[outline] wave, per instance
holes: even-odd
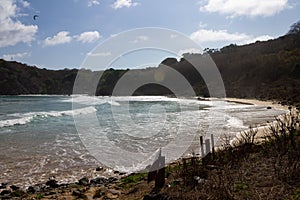
[[[163,96],[109,96],[97,96],[75,95],[71,97],[73,98],[61,100],[63,101],[61,102],[69,102],[81,104],[86,105],[93,105],[110,104],[114,106],[120,106],[120,102],[127,102],[132,101],[147,102],[151,101],[152,102],[176,102],[181,104],[185,104],[190,105],[188,104],[197,105],[201,104],[204,105],[212,106],[212,102],[208,101],[200,101],[196,99],[190,98],[175,98]]]
[[[31,117],[25,117],[17,119],[1,120],[0,123],[0,128],[5,127],[7,127],[17,125],[23,125],[28,123],[32,121],[33,120],[33,116]]]
[[[62,102],[69,102],[81,104],[86,105],[98,105],[105,104],[107,103],[115,106],[119,106],[120,104],[118,102],[114,101],[109,97],[105,97],[87,96],[75,96],[69,99],[62,100]]]
[[[4,120],[0,120],[0,128],[5,127],[13,126],[18,125],[23,125],[32,122],[34,119],[39,118],[56,117],[67,116],[80,115],[89,114],[97,111],[95,107],[91,106],[89,107],[87,107],[73,110],[61,111],[38,112],[20,113],[11,114],[10,116],[13,116],[18,117],[20,118]]]
[[[244,129],[249,128],[245,126],[243,120],[240,119],[235,117],[230,116],[226,116],[229,118],[225,121],[227,121],[227,125],[228,127],[237,128]]]

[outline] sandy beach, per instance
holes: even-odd
[[[247,99],[229,98],[225,98],[226,101],[231,102],[246,104],[250,104],[254,105],[270,107],[272,109],[283,110],[288,111],[290,106],[286,105],[282,105],[274,101],[265,101],[254,99]],[[275,118],[274,117],[274,121],[269,123],[260,125],[261,126],[254,127],[257,131],[257,133],[255,137],[255,142],[259,143],[259,142],[263,141],[266,136],[270,135],[270,132],[269,125],[275,122]],[[231,142],[233,142],[239,138],[242,133],[237,133],[236,138]],[[281,116],[276,116],[279,117]]]
[[[288,110],[289,106],[287,105],[282,105],[277,102],[273,101],[265,101],[254,99],[247,99],[231,98],[225,98],[224,100],[229,102],[233,102],[245,104],[251,104],[255,105],[264,106],[268,107],[269,106],[276,109],[287,110]]]

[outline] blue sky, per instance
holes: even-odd
[[[182,33],[196,42],[203,48],[219,48],[232,43],[243,44],[275,38],[285,34],[289,29],[290,25],[300,20],[300,3],[294,0],[176,0],[58,0],[0,0],[0,57],[9,60],[16,60],[27,64],[50,69],[78,68],[92,49],[100,43],[121,32],[136,28],[151,27],[158,27],[171,29]],[[169,55],[156,53],[152,57],[154,64]],[[39,16],[36,20],[32,19],[35,14]],[[129,67],[128,62],[125,67]]]

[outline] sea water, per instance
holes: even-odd
[[[184,133],[192,133],[188,137],[193,137],[197,139],[199,135],[214,134],[215,138],[220,138],[221,131],[233,137],[237,133],[246,129],[251,126],[274,120],[274,116],[287,112],[282,110],[268,109],[263,106],[240,104],[218,100],[214,103],[210,101],[200,101],[194,98],[173,98],[158,96],[118,97],[92,97],[80,95],[74,96],[53,96],[37,95],[35,96],[0,96],[0,182],[6,182],[23,186],[45,182],[51,175],[56,176],[60,182],[71,182],[88,175],[92,176],[96,167],[105,164],[94,158],[79,134],[73,118],[80,119],[86,124],[86,132],[92,133],[90,116],[96,114],[98,125],[97,134],[108,139],[100,141],[96,146],[114,154],[114,145],[129,151],[133,151],[141,154],[148,151],[154,151],[176,138],[180,127],[184,125]],[[151,134],[152,141],[145,139]]]

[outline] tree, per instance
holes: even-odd
[[[289,31],[288,34],[295,34],[300,33],[300,21],[297,22],[292,25],[291,26]]]

